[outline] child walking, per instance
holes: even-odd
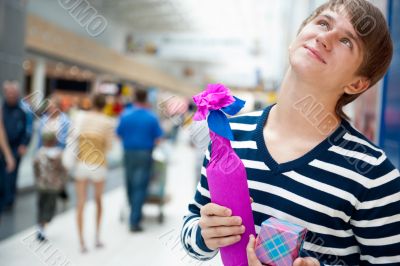
[[[55,133],[46,133],[42,135],[43,146],[39,149],[34,161],[34,171],[36,182],[36,187],[38,194],[38,227],[37,238],[39,241],[43,241],[47,240],[45,230],[46,225],[50,222],[54,215],[56,210],[56,202],[59,194],[67,180],[67,173],[62,163],[62,149],[57,146],[57,141]]]

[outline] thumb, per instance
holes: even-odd
[[[304,259],[302,258],[298,258],[294,261],[293,266],[305,266],[306,264]]]
[[[320,264],[318,260],[314,258],[310,257],[306,257],[304,258],[298,258],[294,261],[293,266],[319,266]]]

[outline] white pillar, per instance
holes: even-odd
[[[32,81],[32,95],[33,97],[32,102],[38,105],[41,103],[44,98],[45,94],[45,88],[46,68],[46,63],[44,59],[42,58],[36,58],[34,66]]]
[[[101,77],[101,74],[94,74],[96,75],[94,79],[94,82],[92,82],[91,91],[90,89],[90,94],[95,94],[99,93],[98,89],[100,85],[103,81],[103,77]]]

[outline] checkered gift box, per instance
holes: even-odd
[[[303,244],[307,229],[291,223],[271,217],[262,223],[260,232],[256,240],[256,246],[255,251],[258,258],[264,264],[272,266],[292,266],[294,261],[298,256]]]

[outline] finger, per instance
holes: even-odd
[[[232,215],[232,213],[230,209],[223,206],[218,205],[214,203],[211,203],[207,204],[201,208],[201,215],[205,215],[209,216],[213,215],[227,217]]]
[[[254,201],[252,197],[250,197],[250,203],[252,204]]]
[[[239,235],[235,235],[237,236],[232,236],[217,238],[212,238],[207,240],[206,243],[207,246],[216,248],[228,246],[238,242],[239,240],[240,242],[241,236]]]
[[[243,224],[242,223],[242,221],[241,217],[237,216],[226,217],[212,216],[204,216],[206,217],[202,217],[202,222],[208,226],[206,227],[225,226],[235,226]]]
[[[303,258],[305,262],[305,265],[310,266],[319,266],[320,264],[318,260],[314,258],[310,257],[307,257]]]
[[[261,265],[261,264],[257,257],[254,249],[255,245],[255,239],[253,235],[250,235],[248,244],[246,249],[248,261],[249,266],[257,265]]]
[[[241,226],[232,226],[226,227],[228,226],[223,226],[207,228],[202,230],[201,233],[204,239],[209,239],[219,237],[225,237],[229,236],[240,235],[244,233],[245,232],[245,228],[242,224]]]

